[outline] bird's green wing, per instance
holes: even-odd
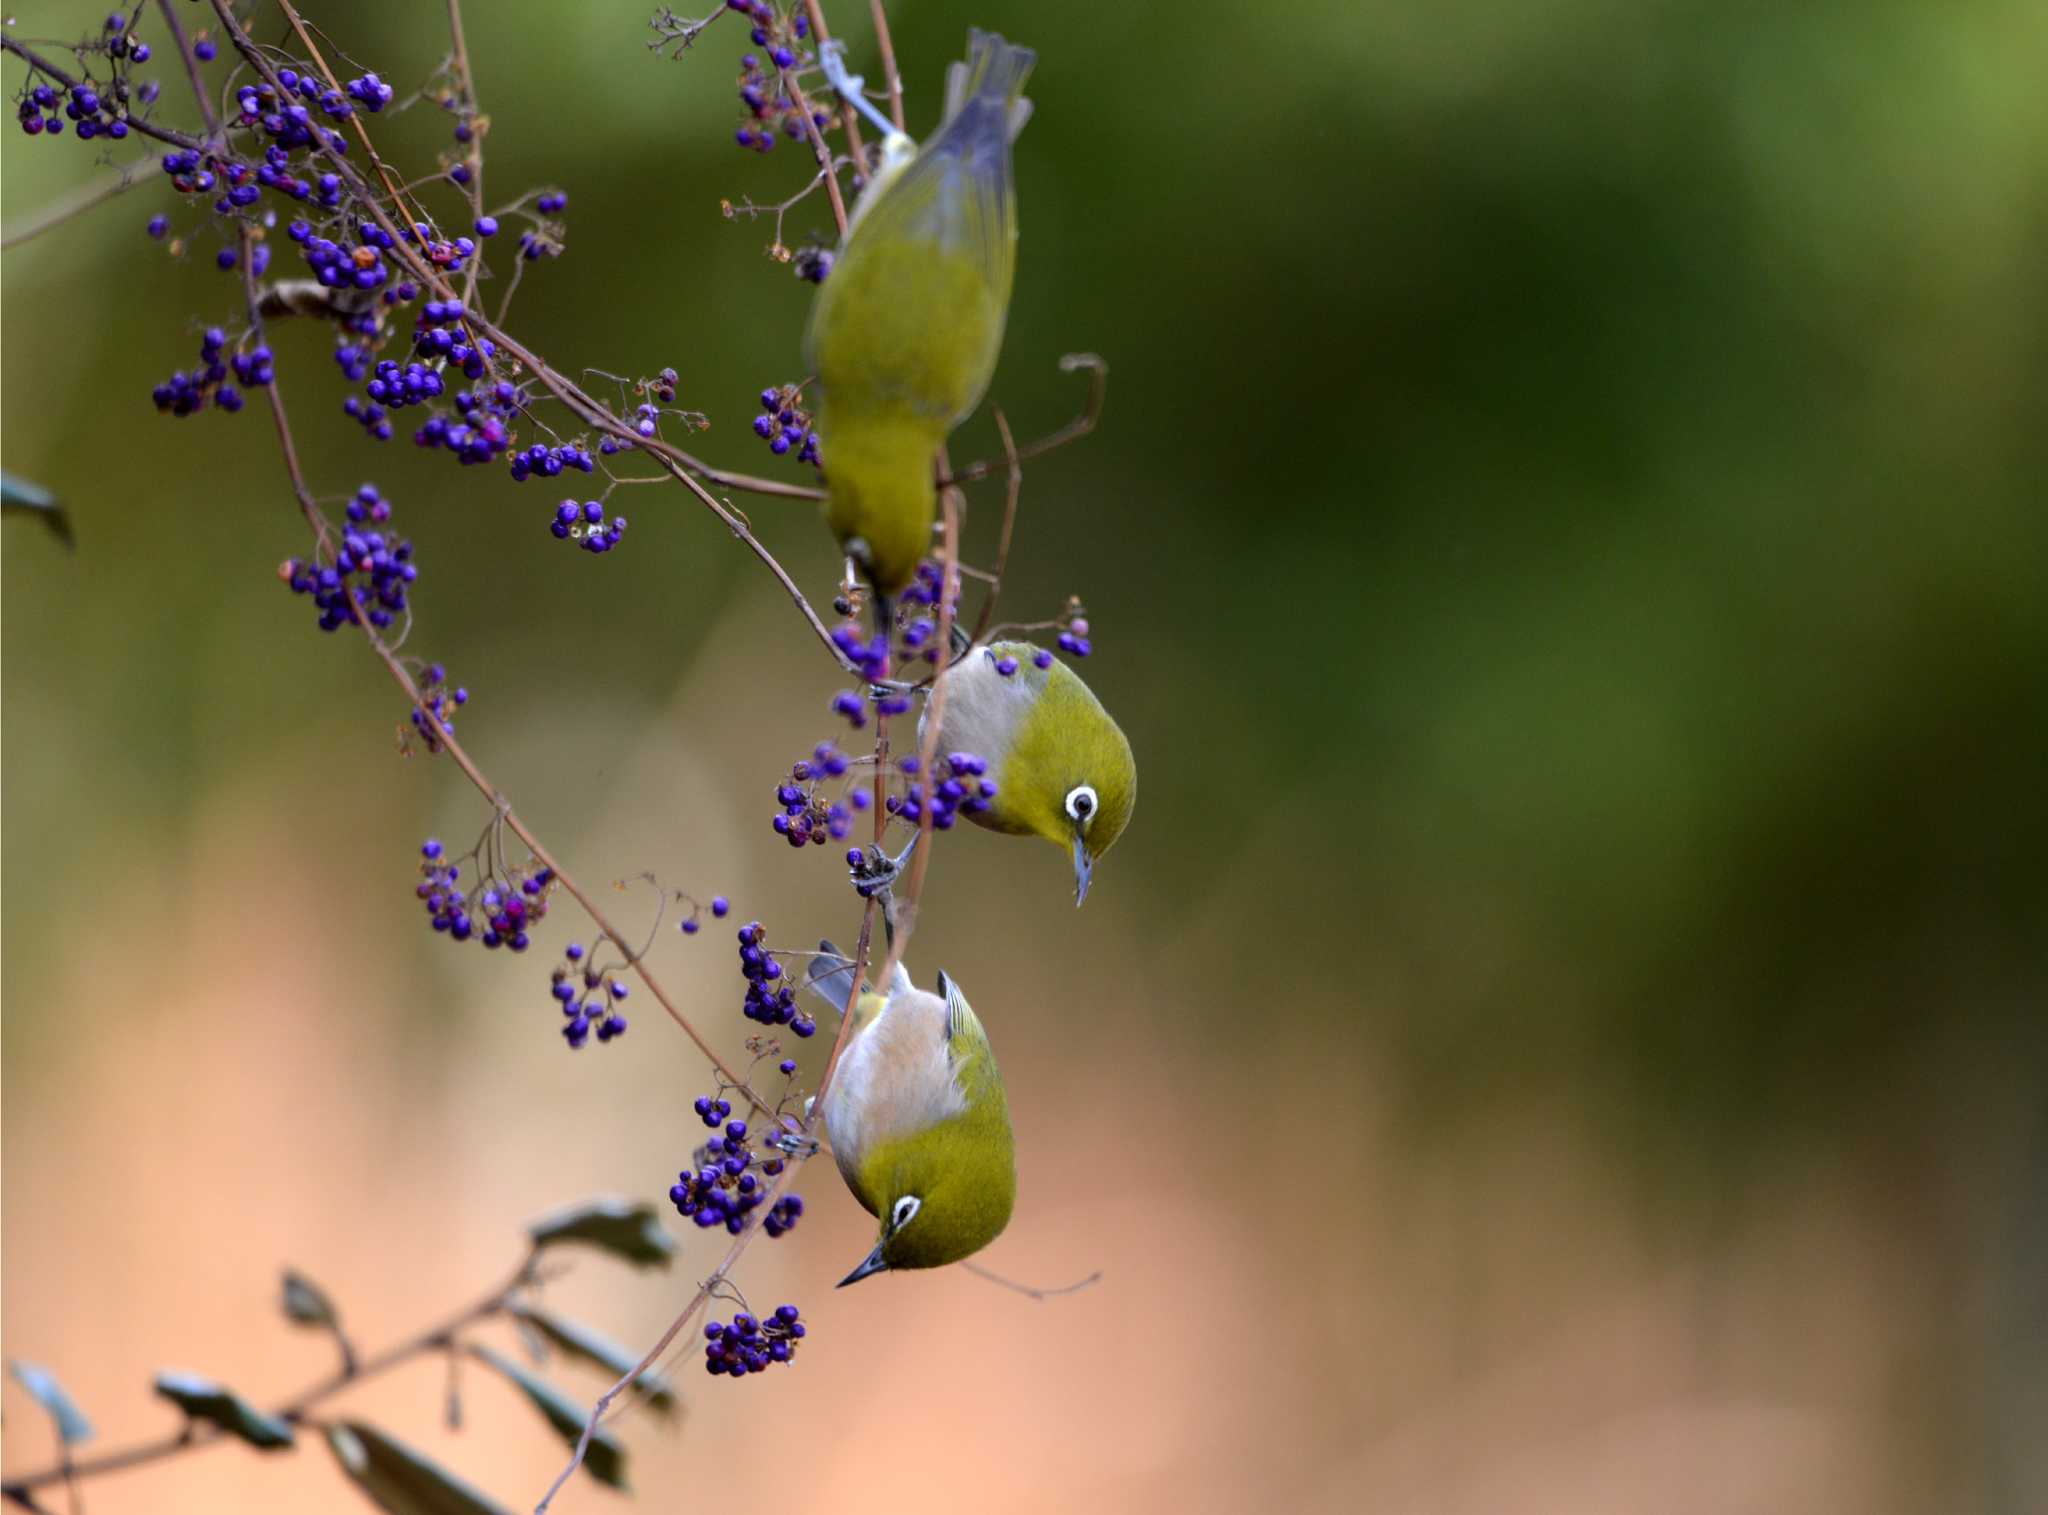
[[[955,981],[941,969],[937,979],[947,1007],[945,1035],[956,1060],[976,1049],[987,1049],[988,1040],[985,1030]]]

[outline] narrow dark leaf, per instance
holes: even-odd
[[[61,1440],[68,1444],[87,1440],[95,1434],[92,1426],[51,1372],[36,1364],[21,1360],[8,1360],[8,1370],[54,1419]]]
[[[365,1422],[351,1421],[328,1426],[327,1440],[340,1466],[370,1500],[392,1515],[510,1515],[506,1508],[412,1448]]]
[[[155,1391],[177,1404],[192,1419],[211,1423],[258,1448],[268,1450],[291,1446],[295,1440],[291,1424],[254,1408],[227,1388],[195,1375],[163,1371],[155,1378]]]
[[[472,1344],[469,1349],[475,1357],[517,1384],[573,1450],[580,1438],[588,1419],[588,1411],[563,1392],[514,1361],[486,1347]],[[592,1435],[584,1460],[584,1467],[599,1481],[625,1491],[625,1450],[610,1430],[601,1427]]]
[[[677,1246],[661,1227],[652,1204],[615,1198],[601,1198],[568,1207],[532,1223],[529,1234],[536,1247],[571,1241],[586,1241],[638,1266],[669,1266]]]
[[[289,1320],[304,1325],[331,1328],[338,1324],[338,1314],[328,1296],[312,1280],[292,1269],[287,1269],[283,1276],[282,1306]]]
[[[0,472],[0,510],[9,515],[20,513],[38,515],[67,549],[75,545],[70,519],[62,504],[43,486],[14,474]]]
[[[602,1368],[614,1382],[632,1370],[639,1359],[636,1355],[583,1324],[556,1316],[528,1304],[516,1307],[516,1321],[522,1326],[536,1329],[567,1354]],[[672,1387],[666,1379],[651,1370],[641,1373],[634,1382],[645,1402],[663,1413],[671,1413],[679,1406]]]

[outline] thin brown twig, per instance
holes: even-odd
[[[451,39],[452,59],[462,106],[468,114],[462,118],[470,129],[466,163],[471,177],[466,186],[473,222],[481,220],[484,214],[483,181],[484,158],[481,149],[482,120],[467,49],[460,0],[446,0]],[[466,266],[463,303],[466,308],[473,303],[479,274],[486,260],[480,248]]]
[[[67,89],[74,87],[81,81],[61,67],[52,63],[28,46],[0,32],[0,49],[20,57]],[[131,116],[127,120],[131,130],[183,149],[201,151],[207,150],[208,144],[205,140],[170,128],[162,127],[143,117]]]
[[[89,180],[28,221],[8,228],[0,236],[0,251],[11,250],[107,202],[146,179],[160,176],[162,159],[161,155],[119,166],[115,178]]]
[[[864,175],[867,171],[867,163],[859,126],[859,113],[851,102],[840,101],[840,114],[846,132],[850,155],[857,172]],[[819,0],[805,0],[807,12],[817,49],[821,52],[830,41],[830,36]]]
[[[1054,1287],[1040,1287],[1023,1284],[976,1263],[970,1259],[962,1262],[963,1269],[985,1280],[1030,1298],[1041,1301],[1079,1292],[1099,1282],[1104,1275],[1099,1269],[1071,1284]]]
[[[172,0],[157,0],[158,7],[174,46],[181,58],[210,139],[219,137],[219,121],[212,100],[207,91],[198,65]]]
[[[836,176],[835,158],[814,117],[807,99],[791,70],[778,68],[783,87],[802,116],[810,142],[826,180],[826,188],[840,236],[845,237],[848,225],[845,203]]]
[[[533,373],[554,396],[588,424],[628,443],[656,460],[691,491],[769,569],[835,661],[850,672],[858,667],[832,640],[830,632],[786,570],[730,506],[711,495],[690,471],[698,461],[658,439],[645,439],[498,326],[472,311],[465,317],[469,324]],[[393,239],[394,253],[420,282],[445,300],[458,298],[450,282],[406,239],[349,158],[323,146],[317,150],[357,195],[367,214]],[[233,14],[226,0],[212,0],[218,17],[239,51],[273,87],[279,87],[274,69]],[[303,42],[323,74],[333,77],[315,44],[302,32]],[[277,0],[291,14],[288,0]]]
[[[904,891],[896,903],[893,933],[886,962],[876,982],[887,985],[902,961],[914,930],[932,849],[932,835],[937,783],[933,772],[947,691],[944,679],[935,677],[923,717],[917,781],[924,786],[924,799],[919,812],[919,834]],[[945,533],[938,554],[941,566],[940,614],[935,644],[944,659],[949,656],[959,587],[958,563],[960,530],[957,489],[947,488],[939,494]]]
[[[407,216],[408,223],[425,223],[428,219],[416,207],[409,209],[403,192],[394,179],[390,170],[379,155],[364,123],[363,112],[352,112],[349,119],[372,167],[381,179],[395,206]],[[317,47],[307,25],[291,0],[275,0],[330,89],[342,93],[341,82]],[[216,11],[225,20],[229,19],[227,8],[228,0],[212,0]]]
[[[1021,490],[1022,474],[1021,462],[1009,424],[1000,406],[992,406],[993,416],[1003,442],[1009,467],[1003,520],[1001,525],[996,563],[989,579],[990,587],[978,617],[970,648],[981,641],[992,621],[1007,564]]]
[[[417,1356],[442,1348],[461,1328],[503,1314],[517,1292],[533,1279],[537,1253],[529,1251],[509,1280],[488,1295],[377,1354],[338,1369],[281,1402],[269,1414],[289,1422],[303,1422],[309,1410],[342,1389],[381,1374]],[[212,1427],[187,1425],[167,1436],[67,1464],[70,1476],[85,1478],[153,1462],[166,1457],[234,1440],[232,1433]],[[0,1483],[0,1495],[27,1504],[30,1490],[66,1478],[67,1463],[61,1461]]]
[[[901,79],[894,52],[892,39],[882,0],[870,0],[870,11],[889,94],[892,118],[898,131],[907,133]]]
[[[773,1109],[716,1051],[681,1010],[623,934],[518,816],[501,790],[488,779],[425,698],[402,661],[362,617],[356,616],[352,615],[365,638],[428,727],[435,742],[445,749],[474,787],[495,806],[507,826],[585,911],[597,928],[617,946],[647,990],[719,1072],[758,1111],[771,1114]],[[303,514],[323,547],[329,546],[330,530],[301,469],[279,385],[273,380],[265,389],[289,480]],[[242,264],[252,326],[260,335],[262,327],[250,250],[254,239],[250,228],[244,223]]]
[[[638,1363],[596,1399],[568,1462],[535,1506],[535,1515],[545,1515],[553,1499],[583,1463],[590,1443],[613,1401],[661,1358],[675,1338],[689,1326],[730,1273],[800,1171],[804,1161],[790,1161],[765,1192],[762,1199],[713,1272],[703,1280],[690,1301]],[[825,1101],[849,1035],[871,948],[875,902],[871,897],[864,911],[853,967],[852,982],[835,1039],[804,1126],[805,1137],[813,1137],[822,1120]]]
[[[1098,425],[1106,397],[1108,367],[1105,359],[1094,353],[1073,353],[1061,357],[1058,367],[1063,372],[1087,371],[1090,375],[1090,393],[1081,413],[1059,429],[1018,449],[1013,459],[983,460],[966,466],[942,480],[942,484],[963,484],[978,481],[1011,464],[1042,455],[1091,433]]]

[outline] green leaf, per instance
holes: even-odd
[[[158,1373],[154,1386],[157,1392],[177,1404],[192,1419],[211,1423],[258,1448],[268,1450],[291,1446],[295,1438],[290,1423],[258,1410],[227,1388],[195,1375],[166,1371]]]
[[[505,1376],[521,1388],[573,1450],[581,1438],[589,1413],[569,1396],[515,1362],[488,1348],[474,1343],[468,1349],[478,1359]],[[584,1458],[584,1467],[600,1481],[618,1489],[627,1490],[625,1479],[625,1450],[610,1430],[600,1427],[592,1436]]]
[[[287,1318],[299,1324],[332,1328],[338,1324],[338,1313],[326,1294],[310,1279],[292,1269],[287,1269],[283,1276],[282,1305]]]
[[[614,1382],[633,1370],[638,1360],[634,1354],[583,1324],[558,1317],[530,1305],[515,1305],[515,1318],[523,1324],[529,1325],[567,1354],[604,1369]],[[641,1373],[634,1382],[645,1402],[662,1413],[674,1413],[679,1403],[668,1380],[651,1370]]]
[[[676,1244],[661,1227],[652,1204],[616,1198],[601,1198],[568,1207],[532,1223],[528,1233],[536,1248],[571,1241],[586,1241],[638,1266],[658,1265],[667,1268],[676,1252]]]
[[[410,1447],[363,1421],[349,1421],[328,1426],[327,1441],[341,1467],[371,1501],[393,1515],[510,1515],[506,1508]]]
[[[95,1434],[92,1426],[51,1372],[36,1364],[21,1360],[8,1360],[8,1370],[53,1418],[61,1441],[68,1444],[87,1440]]]

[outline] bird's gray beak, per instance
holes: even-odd
[[[883,1256],[882,1244],[878,1242],[865,1259],[836,1286],[843,1288],[888,1268]]]
[[[1073,852],[1076,880],[1076,907],[1084,903],[1091,881],[1092,858],[1083,836],[1077,833],[1074,840]]]

